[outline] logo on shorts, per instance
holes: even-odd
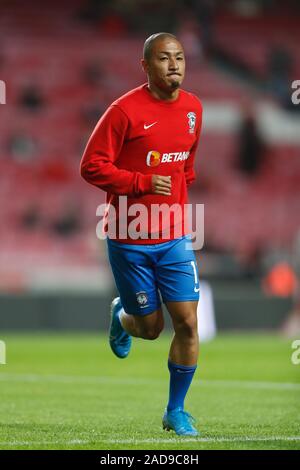
[[[189,112],[187,115],[188,119],[189,131],[189,133],[193,133],[195,132],[196,120],[196,114],[193,112]]]
[[[141,291],[136,293],[136,296],[138,304],[143,308],[147,306],[148,302],[148,297],[145,291]]]

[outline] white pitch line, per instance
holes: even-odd
[[[171,443],[182,442],[180,443],[189,442],[197,442],[201,443],[227,442],[253,442],[260,441],[264,442],[275,441],[300,441],[300,436],[283,436],[261,437],[253,437],[248,436],[244,437],[222,437],[208,438],[210,437],[202,438],[191,438],[159,439],[152,438],[146,439],[108,440],[102,442],[123,444],[146,443]]]
[[[92,376],[77,376],[55,375],[26,374],[0,373],[0,381],[10,382],[8,381],[27,382],[67,383],[90,384],[117,384],[138,386],[149,385],[158,382],[165,382],[166,378],[152,378],[154,379],[128,377]],[[282,391],[287,390],[300,390],[300,383],[278,382],[231,380],[221,380],[215,379],[203,380],[194,380],[192,385],[201,386],[209,386],[207,387],[221,386],[237,388],[255,389],[278,390]]]
[[[216,437],[182,438],[178,437],[166,439],[155,438],[141,439],[137,439],[133,438],[129,439],[115,439],[91,440],[93,441],[76,439],[68,441],[18,441],[0,442],[0,449],[4,446],[16,447],[19,446],[41,446],[52,445],[61,446],[84,445],[115,444],[130,444],[134,445],[145,444],[163,444],[206,443],[225,443],[236,442],[240,443],[259,442],[276,442],[280,441],[285,442],[296,442],[300,441],[300,436],[267,436],[263,437],[255,436],[244,436],[242,437],[237,436],[233,437]]]

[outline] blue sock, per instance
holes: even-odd
[[[170,411],[178,407],[184,408],[184,403],[185,397],[192,381],[197,365],[193,366],[187,366],[175,364],[168,360],[168,366],[170,373],[169,401],[167,406],[167,410]]]

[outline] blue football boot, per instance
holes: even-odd
[[[192,424],[196,421],[190,414],[186,412],[181,408],[175,408],[174,410],[168,411],[166,410],[163,417],[163,429],[168,430],[166,431],[174,430],[177,435],[182,436],[192,436],[196,437],[200,434],[198,432]]]
[[[116,297],[111,304],[111,320],[109,334],[109,343],[112,350],[117,357],[122,358],[127,357],[130,351],[132,339],[130,335],[124,330],[121,324],[119,316],[122,309],[122,305],[119,297]]]

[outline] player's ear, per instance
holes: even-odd
[[[147,61],[143,58],[141,60],[141,65],[145,73],[148,74],[149,68]]]

